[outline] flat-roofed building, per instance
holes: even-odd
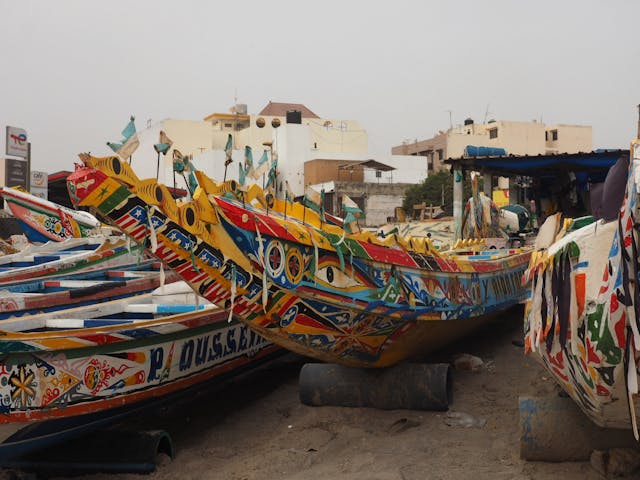
[[[530,122],[510,121],[492,121],[478,124],[467,118],[462,126],[453,127],[446,131],[442,131],[428,139],[404,142],[400,145],[392,147],[392,154],[405,155],[421,155],[427,158],[429,173],[445,169],[443,162],[446,158],[463,158],[467,146],[503,148],[509,155],[527,155],[588,152],[592,150],[592,126],[558,124],[551,126],[535,121]]]

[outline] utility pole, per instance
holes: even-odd
[[[27,179],[26,184],[27,192],[31,193],[31,142],[27,142]],[[640,126],[637,127],[640,128]]]

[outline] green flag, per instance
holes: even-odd
[[[268,171],[269,167],[269,160],[268,151],[264,150],[262,155],[258,162],[257,168],[254,168],[252,177],[257,180],[264,174]]]

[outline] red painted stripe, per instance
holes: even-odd
[[[262,234],[268,235],[295,242],[297,239],[273,218],[268,215],[245,209],[240,206],[231,203],[220,197],[215,197],[216,201],[225,214],[234,225],[245,230],[255,232],[256,226],[254,218],[259,218],[258,228]],[[247,221],[243,221],[246,217]]]
[[[100,345],[115,343],[131,339],[128,337],[124,338],[118,335],[119,336],[108,334],[96,334],[94,335],[78,335],[77,338],[95,343],[95,344]]]

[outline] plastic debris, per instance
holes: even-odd
[[[407,429],[417,427],[422,424],[420,422],[406,418],[401,418],[394,422],[388,429],[389,433],[393,434],[397,434],[407,430]]]
[[[453,426],[461,426],[467,428],[473,427],[477,428],[481,428],[485,426],[488,420],[479,417],[475,417],[467,413],[461,412],[448,412],[445,417],[444,421],[446,425]]]
[[[483,369],[484,363],[481,358],[473,355],[467,354],[459,354],[454,358],[453,365],[456,370],[462,370],[467,371],[478,372]]]

